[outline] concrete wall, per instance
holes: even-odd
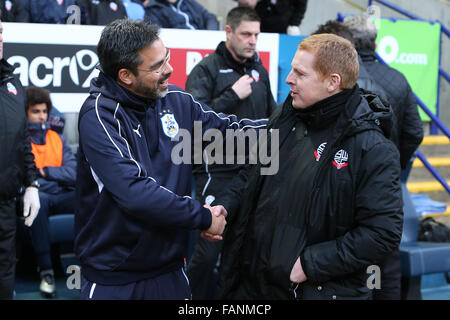
[[[368,2],[367,0],[309,0],[305,16],[300,26],[302,34],[307,35],[313,32],[321,24],[331,19],[336,19],[338,12],[345,14],[359,14],[365,12]],[[446,0],[390,0],[388,1],[426,20],[440,20],[450,30],[450,1]],[[196,0],[206,8],[217,15],[222,29],[224,28],[226,15],[228,11],[237,5],[235,0]],[[440,92],[440,118],[449,129],[450,127],[450,86],[443,77],[441,77]],[[443,34],[442,38],[441,61],[442,68],[450,75],[450,41],[448,37]],[[379,7],[381,17],[389,17],[406,18],[403,15],[392,10],[385,6],[374,1],[374,4]]]

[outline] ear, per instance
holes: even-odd
[[[328,82],[327,89],[329,93],[332,93],[336,91],[337,90],[339,90],[341,82],[341,77],[339,74],[335,73],[334,73],[330,75]]]
[[[225,27],[226,36],[228,41],[228,36],[232,33],[232,29],[231,26],[227,25]]]
[[[118,80],[119,80],[123,83],[128,86],[132,85],[135,79],[135,75],[129,70],[125,68],[123,68],[118,71]]]

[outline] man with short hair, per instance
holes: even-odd
[[[401,239],[402,219],[402,207],[398,153],[394,144],[386,138],[390,127],[390,109],[384,106],[375,95],[361,93],[356,83],[359,68],[357,52],[349,41],[333,34],[321,34],[308,37],[301,42],[291,64],[292,69],[286,80],[291,91],[284,104],[272,115],[268,125],[269,132],[278,129],[280,142],[279,153],[280,165],[278,173],[272,176],[261,176],[258,172],[259,164],[252,166],[249,171],[241,172],[222,203],[233,218],[229,222],[223,250],[219,280],[219,299],[370,299],[372,286],[368,286],[368,268],[397,248]]]
[[[0,144],[0,166],[1,170],[0,179],[0,300],[13,298],[16,260],[16,200],[21,186],[25,186],[23,214],[26,226],[30,227],[37,215],[40,207],[38,193],[39,184],[37,180],[35,165],[33,161],[34,157],[31,151],[30,138],[28,132],[25,111],[25,95],[19,79],[13,74],[14,68],[3,57],[3,27],[0,19]]]
[[[184,272],[184,263],[190,230],[201,229],[203,236],[212,241],[221,240],[225,224],[226,211],[221,206],[205,207],[198,201],[191,199],[191,187],[192,165],[188,163],[174,163],[172,150],[178,143],[173,139],[182,131],[192,136],[195,122],[200,122],[202,133],[211,128],[219,129],[224,135],[227,129],[239,129],[245,126],[256,126],[265,124],[216,113],[180,88],[170,85],[168,81],[173,71],[170,61],[170,51],[159,37],[159,27],[148,22],[124,19],[113,22],[104,28],[97,49],[101,70],[99,76],[92,80],[89,96],[81,108],[79,118],[79,132],[80,136],[76,192],[77,196],[75,222],[75,251],[80,259],[82,268],[81,299],[190,299],[191,295],[188,280]]]
[[[268,118],[277,105],[273,98],[268,74],[256,52],[257,39],[260,32],[260,19],[254,10],[247,7],[238,7],[231,10],[228,14],[225,28],[226,36],[226,41],[220,42],[214,53],[209,55],[196,65],[189,75],[186,84],[186,90],[192,94],[196,99],[210,106],[217,112],[222,112],[236,115],[240,118],[257,119]],[[188,266],[188,275],[190,279],[194,299],[206,299],[211,297],[208,291],[215,282],[212,276],[221,248],[222,242],[211,243],[199,237]],[[225,164],[206,164],[194,168],[196,191],[196,198],[204,203],[220,203],[220,199],[233,178],[243,166],[236,163],[231,165]]]

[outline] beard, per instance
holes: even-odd
[[[136,84],[135,92],[139,95],[140,95],[147,98],[154,99],[158,99],[163,98],[167,95],[168,91],[168,87],[166,88],[160,88],[161,84],[169,78],[171,74],[165,76],[160,78],[156,83],[156,86],[152,88],[147,85],[144,81],[139,80]]]

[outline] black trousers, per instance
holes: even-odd
[[[16,204],[15,200],[10,200],[5,202],[0,202],[0,300],[6,300],[13,299],[15,273],[16,257]]]
[[[223,245],[223,241],[211,242],[201,237],[199,231],[193,252],[188,264],[187,273],[190,282],[193,300],[197,300],[214,299],[214,292],[217,281],[217,276],[214,272]],[[196,175],[195,179],[196,199],[204,203],[207,196],[214,196],[216,200],[211,204],[212,206],[220,204],[220,197],[225,192],[233,177],[232,175],[222,176],[210,175],[211,179],[206,175]]]

